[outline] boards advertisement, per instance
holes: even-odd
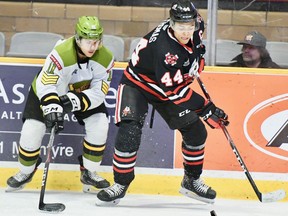
[[[287,88],[288,78],[286,70],[279,70],[276,74],[269,70],[261,70],[254,72],[239,68],[231,72],[219,69],[217,71],[207,68],[201,77],[215,104],[224,110],[229,116],[230,125],[227,127],[239,151],[251,170],[255,172],[264,172],[287,173],[288,169],[288,108],[288,93]],[[1,63],[0,68],[0,148],[0,161],[17,161],[18,148],[22,122],[22,114],[31,82],[41,68],[41,64],[29,64]],[[182,168],[181,135],[176,131],[171,131],[156,111],[152,129],[149,127],[150,121],[150,113],[147,115],[137,162],[137,167],[158,168]],[[73,114],[65,114],[64,130],[56,138],[52,154],[53,163],[70,164],[78,164],[77,156],[82,154],[82,142],[84,134],[84,127],[79,125]],[[239,171],[241,169],[222,131],[213,129],[206,126],[208,133],[206,148],[204,169],[211,170]],[[114,113],[116,100],[117,86],[125,67],[116,65],[113,71],[113,79],[105,103],[108,109],[110,125],[106,149],[102,164],[112,166],[112,159],[114,140],[118,129],[114,124]],[[41,155],[45,158],[49,134],[44,137],[41,149]],[[199,93],[203,93],[196,81],[190,87]]]
[[[17,161],[18,150],[20,134],[22,126],[22,114],[31,83],[35,76],[41,69],[41,65],[35,64],[0,64],[0,130],[0,161]],[[162,119],[156,114],[154,120],[153,129],[149,128],[150,120],[150,114],[148,114],[146,121],[142,138],[141,153],[138,158],[138,164],[140,167],[173,168],[174,137],[174,133],[164,124]],[[56,136],[54,145],[52,151],[52,157],[53,163],[70,164],[78,164],[77,157],[82,154],[82,143],[84,135],[84,127],[79,125],[73,114],[65,114],[64,119],[64,129],[60,134]],[[114,114],[116,99],[117,86],[123,72],[123,68],[113,68],[113,77],[109,91],[104,103],[108,109],[110,126],[106,148],[102,163],[104,165],[112,165],[112,159],[113,149],[117,128],[114,124]],[[41,148],[41,154],[42,158],[46,158],[46,148],[50,134],[45,134]],[[165,136],[159,136],[159,134],[165,134]]]

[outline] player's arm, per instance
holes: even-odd
[[[46,128],[47,126],[48,131],[51,131],[52,127],[55,127],[55,132],[58,133],[64,129],[64,128],[63,108],[60,102],[60,100],[57,94],[53,93],[51,93],[46,95],[40,100],[45,122]]]
[[[54,125],[56,133],[57,133],[64,129],[63,124],[64,120],[63,119],[63,108],[58,97],[57,86],[61,85],[63,79],[61,76],[61,70],[63,67],[60,62],[55,63],[55,60],[51,54],[46,59],[44,64],[40,72],[33,82],[34,88],[37,95],[40,101],[43,113],[46,126],[48,130],[51,130]]]
[[[90,88],[82,92],[90,99],[91,103],[91,109],[95,108],[102,104],[104,102],[105,98],[108,93],[110,86],[112,78],[112,67],[114,66],[114,62],[112,63],[111,61],[111,63],[107,68],[103,68],[101,73],[101,77],[100,78],[98,77],[92,80]]]
[[[165,77],[165,79],[162,78],[162,87],[165,91],[166,94],[171,101],[176,104],[189,110],[195,111],[198,115],[202,117],[205,122],[212,128],[220,128],[220,123],[224,121],[224,124],[228,125],[228,116],[223,110],[218,107],[216,107],[214,103],[210,101],[205,101],[205,99],[191,88],[184,79],[180,72],[182,68],[174,68],[170,67],[170,72],[166,72],[162,77]],[[194,64],[198,63],[197,64],[194,69],[195,70],[195,74],[199,72],[198,62],[195,60]],[[180,84],[177,85],[177,79]],[[175,83],[173,87],[172,83]],[[171,72],[177,70],[173,73]]]
[[[67,93],[67,94],[60,97],[60,99],[63,105],[65,112],[69,112],[80,111],[84,112],[86,111],[97,107],[103,103],[109,89],[112,77],[112,68],[114,65],[114,61],[111,61],[111,62],[107,68],[105,68],[102,66],[97,70],[97,74],[91,81],[89,85],[89,88],[86,88],[82,91],[71,91]]]

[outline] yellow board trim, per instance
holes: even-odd
[[[276,69],[256,68],[251,68],[235,67],[205,66],[203,73],[212,71],[218,73],[218,72],[225,73],[229,73],[233,72],[238,73],[242,73],[261,74],[271,74],[288,75],[288,69]],[[13,63],[34,64],[44,64],[45,60],[45,59],[25,58],[20,58],[4,57],[0,57],[0,62],[7,63]],[[128,62],[115,62],[114,68],[123,68],[123,69],[127,67]]]
[[[28,58],[20,58],[4,57],[0,57],[0,63],[15,63],[32,64],[38,64],[43,65],[45,61],[45,59]],[[114,67],[115,68],[126,68],[128,62],[115,62]]]
[[[131,184],[127,193],[136,194],[168,195],[176,196],[180,195],[179,192],[182,176],[154,175],[156,174],[137,174],[137,169],[135,179]],[[247,179],[212,178],[207,178],[203,177],[205,183],[213,187],[217,192],[217,198],[226,199],[252,200],[256,200],[258,199]],[[82,185],[80,182],[80,171],[69,171],[49,170],[49,176],[47,182],[47,190],[71,191],[80,192],[82,191]],[[256,183],[259,189],[263,193],[265,193],[281,189],[288,191],[288,182],[280,181],[257,180]],[[25,186],[24,190],[40,190],[43,171],[43,169],[38,169],[32,181]],[[1,177],[0,180],[0,188],[6,188],[6,182],[8,178],[16,173],[19,170],[15,168],[0,168]],[[111,172],[107,173],[99,172],[100,175],[105,178],[111,183],[113,182],[112,166],[111,168]],[[288,201],[287,197],[282,201]]]

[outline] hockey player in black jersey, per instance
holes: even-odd
[[[170,18],[162,23],[142,38],[135,49],[128,66],[125,71],[119,85],[117,102],[115,115],[116,123],[119,127],[115,142],[113,161],[114,185],[100,191],[97,195],[96,205],[116,205],[124,196],[129,186],[135,177],[134,168],[141,139],[142,129],[148,110],[148,103],[153,106],[171,128],[179,130],[182,136],[182,152],[184,160],[184,177],[181,184],[180,192],[185,195],[209,203],[213,203],[217,193],[200,179],[203,167],[205,142],[207,137],[207,131],[200,117],[212,128],[219,128],[222,121],[227,122],[228,117],[223,110],[215,106],[211,101],[207,101],[199,94],[189,87],[194,77],[199,71],[199,64],[206,49],[201,44],[204,27],[204,22],[191,1],[187,0],[179,0],[171,5]]]

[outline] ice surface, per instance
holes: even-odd
[[[94,194],[87,194],[79,192],[55,191],[46,191],[44,202],[49,203],[59,202],[66,205],[65,211],[57,214],[61,215],[78,216],[149,216],[157,216],[161,215],[168,216],[210,216],[210,211],[214,210],[218,216],[288,216],[288,203],[286,202],[262,203],[258,201],[232,200],[217,199],[213,205],[203,203],[180,195],[176,196],[146,195],[127,194],[116,207],[100,207],[95,205],[96,195]],[[0,216],[7,216],[17,215],[26,216],[33,216],[51,214],[38,211],[38,206],[40,191],[25,190],[11,193],[6,193],[3,187],[0,190],[0,203],[1,209]]]

